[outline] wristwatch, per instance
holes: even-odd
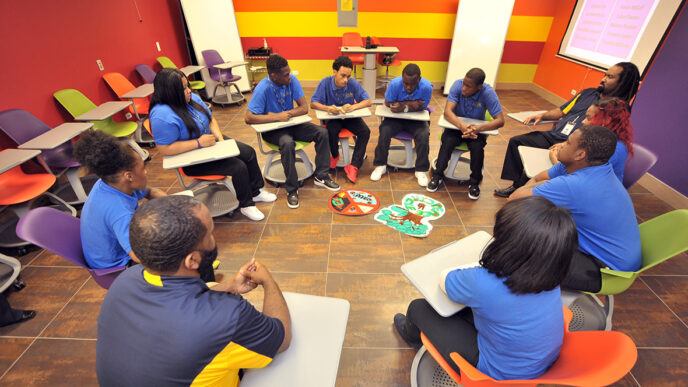
[[[404,113],[407,113],[409,111],[409,107],[410,106],[406,105],[405,104]]]

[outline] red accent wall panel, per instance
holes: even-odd
[[[458,0],[427,0],[420,2],[413,0],[358,0],[359,12],[387,12],[430,13],[456,13],[458,5]],[[292,2],[281,0],[234,0],[235,12],[337,12],[337,4],[336,0],[301,0]]]
[[[530,64],[538,64],[545,42],[512,41],[506,41],[504,47],[501,63]]]

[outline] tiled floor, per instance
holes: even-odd
[[[237,213],[233,218],[217,217],[215,234],[219,247],[222,271],[232,273],[239,265],[253,257],[266,264],[273,272],[283,290],[343,298],[350,301],[351,308],[338,376],[338,386],[409,386],[409,371],[414,353],[393,330],[392,318],[395,313],[405,311],[408,303],[420,295],[400,273],[399,266],[449,242],[479,230],[490,231],[495,212],[505,201],[490,194],[493,189],[508,184],[498,178],[508,137],[528,131],[526,127],[508,118],[499,136],[490,137],[486,150],[485,179],[482,184],[482,196],[477,202],[467,199],[467,187],[451,184],[432,194],[418,188],[411,171],[392,172],[376,183],[369,180],[374,147],[377,141],[377,118],[371,116],[367,121],[372,130],[368,154],[356,186],[377,193],[383,206],[399,201],[408,192],[424,192],[446,204],[447,214],[438,220],[429,238],[419,239],[400,234],[366,217],[345,217],[332,214],[326,205],[329,191],[315,188],[311,180],[300,190],[301,208],[294,210],[287,208],[285,190],[270,188],[279,196],[276,203],[258,205],[267,215],[265,221],[253,222]],[[86,272],[47,252],[35,251],[21,258],[26,290],[8,295],[13,307],[36,309],[38,316],[29,322],[0,329],[0,385],[97,385],[94,369],[95,357],[96,319],[105,291],[97,286]],[[625,386],[688,385],[688,258],[681,256],[650,270],[626,292],[618,296],[613,327],[631,336],[638,346],[639,358],[631,373],[617,384]],[[245,105],[213,109],[225,134],[257,147],[256,135],[243,121]],[[505,112],[546,109],[553,106],[530,91],[498,91]],[[644,221],[672,209],[640,186],[630,189],[639,221]],[[154,149],[148,166],[149,184],[171,193],[179,190],[175,174],[161,169],[161,158]],[[436,125],[447,99],[437,90],[432,99],[431,158],[438,152],[440,128]],[[247,297],[259,305],[262,293],[258,290]],[[336,180],[345,187],[352,187],[339,171]],[[315,89],[307,88],[308,99]],[[262,166],[266,156],[259,155]]]

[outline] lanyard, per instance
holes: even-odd
[[[282,111],[284,111],[291,110],[286,108],[286,100],[287,95],[291,95],[291,92],[287,89],[285,89],[284,95],[280,95],[280,94],[272,81],[270,81],[270,84],[278,103],[282,109]]]

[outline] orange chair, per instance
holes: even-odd
[[[454,371],[439,353],[425,335],[421,333],[421,339],[427,351],[455,382],[467,387],[475,386],[481,387],[507,385],[512,386],[535,386],[539,384],[552,384],[578,386],[599,386],[611,384],[621,379],[631,370],[637,359],[637,350],[635,345],[629,337],[621,332],[607,331],[587,331],[569,332],[568,327],[573,315],[569,309],[564,307],[565,332],[562,347],[558,358],[555,362],[544,374],[537,378],[529,380],[506,380],[498,381],[482,373],[455,352],[449,355],[461,371],[460,375]],[[412,380],[412,385],[417,385],[417,381]],[[412,371],[412,378],[416,375]]]
[[[396,54],[377,54],[377,60],[378,64],[386,67],[385,73],[385,77],[380,77],[381,83],[385,85],[389,83],[393,77],[389,77],[389,66],[401,66],[402,62],[397,56]],[[382,44],[379,38],[375,37],[371,37],[371,43],[375,45],[381,46]],[[391,62],[385,59],[388,55],[391,57]]]
[[[149,114],[149,98],[135,98],[131,101],[134,102],[128,108],[129,112],[135,116],[138,124],[138,126],[134,136],[136,142],[141,143],[152,144],[153,142],[152,138],[148,139],[143,139],[143,134],[141,129],[143,118]],[[121,100],[127,100],[121,97],[130,92],[136,88],[131,82],[120,73],[112,72],[103,74],[103,78],[108,85]]]
[[[342,46],[354,46],[359,47],[363,46],[363,42],[361,37],[359,33],[355,32],[347,32],[342,35]],[[356,65],[364,65],[364,54],[344,54],[352,60],[354,67],[354,78],[356,78]]]

